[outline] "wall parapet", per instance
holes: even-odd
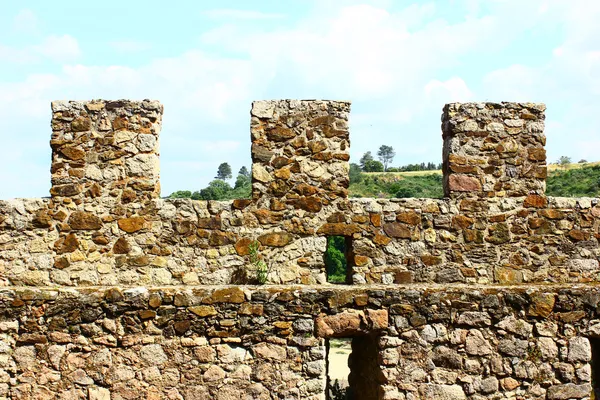
[[[89,102],[53,102],[51,198],[0,201],[0,399],[113,400],[141,398],[199,400],[298,398],[324,400],[328,389],[328,340],[339,337],[353,337],[350,385],[368,400],[459,399],[587,399],[600,386],[595,367],[600,349],[600,199],[545,197],[544,105],[528,103],[455,103],[445,106],[442,118],[445,199],[348,199],[349,102],[292,100],[254,102],[251,113],[253,198],[223,202],[160,198],[158,137],[163,107],[157,101],[97,100]],[[329,236],[343,236],[350,247],[351,285],[328,284],[323,257]],[[248,255],[253,243],[268,267],[267,284],[258,286],[257,272]]]

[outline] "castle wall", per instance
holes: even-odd
[[[0,200],[0,397],[15,399],[324,399],[326,386],[326,340],[333,337],[355,337],[350,379],[352,387],[370,399],[586,399],[591,395],[594,338],[600,337],[599,303],[600,211],[598,199],[545,197],[544,105],[526,103],[471,103],[446,105],[442,118],[445,199],[348,199],[349,102],[283,100],[254,102],[251,113],[253,176],[252,198],[223,202],[160,198],[158,155],[162,105],[153,101],[53,102],[51,198]],[[352,284],[336,286],[327,282],[324,260],[327,236],[345,236],[351,243]],[[268,269],[266,285],[260,285],[248,252],[254,242]]]
[[[342,199],[313,213],[302,210],[274,210],[261,208],[243,201],[225,202],[153,199],[140,207],[119,206],[118,213],[99,214],[62,207],[58,208],[63,221],[50,217],[41,222],[39,215],[51,213],[45,200],[0,202],[0,212],[4,220],[0,225],[0,276],[5,284],[43,286],[223,284],[256,283],[256,274],[248,258],[249,245],[256,241],[261,243],[260,253],[271,267],[267,282],[291,284],[326,284],[324,257],[327,235],[344,235],[353,239],[353,283],[453,283],[503,284],[576,282],[598,281],[600,209],[596,199],[548,198],[536,194],[522,198],[462,199]]]
[[[371,374],[380,399],[588,399],[592,389],[591,348],[589,339],[600,336],[599,288],[542,288],[536,289],[491,287],[475,290],[453,287],[373,288],[337,287],[324,292],[313,286],[264,287],[118,289],[58,290],[21,289],[1,291],[0,348],[0,395],[16,399],[209,399],[323,399],[325,388],[325,338],[371,335],[377,338],[373,350],[366,346],[352,356],[362,356],[367,366],[373,358],[380,364]]]

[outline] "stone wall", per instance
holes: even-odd
[[[1,308],[0,395],[18,399],[45,398],[80,399],[116,399],[161,398],[178,399],[322,399],[325,388],[325,338],[372,335],[374,346],[364,346],[357,352],[366,362],[379,360],[370,381],[382,399],[589,399],[592,378],[590,337],[600,336],[600,290],[596,287],[567,288],[552,286],[536,289],[489,287],[474,291],[458,287],[401,288],[384,286],[362,287],[340,286],[327,290],[308,286],[285,286],[200,288],[51,290],[47,289],[5,289],[0,292]]]
[[[443,150],[444,186],[445,195],[449,197],[473,196],[478,197],[520,197],[532,194],[543,194],[545,190],[545,181],[547,176],[544,127],[545,105],[532,103],[453,103],[445,106],[442,117],[442,127],[444,142]]]
[[[554,399],[589,398],[592,382],[590,338],[600,337],[598,309],[600,210],[598,199],[545,197],[544,105],[539,104],[493,103],[449,104],[442,115],[445,199],[359,199],[347,198],[349,146],[348,123],[349,103],[322,101],[265,101],[253,103],[251,114],[253,198],[221,202],[159,199],[158,141],[163,106],[154,101],[53,102],[51,198],[0,200],[0,398],[123,399],[325,399],[327,338],[355,336],[350,383],[366,399]],[[345,236],[350,245],[351,285],[328,284],[323,259],[328,235]],[[257,273],[249,258],[249,245],[259,243],[259,255],[268,265],[267,286],[257,286]]]
[[[262,243],[260,252],[270,266],[269,283],[309,284],[327,284],[323,257],[327,235],[343,235],[352,239],[353,282],[357,284],[374,283],[390,284],[419,282],[446,283],[512,284],[530,282],[583,282],[598,281],[600,250],[598,246],[600,207],[596,199],[547,198],[538,194],[520,198],[460,199],[339,199],[315,211],[261,208],[246,200],[227,202],[152,199],[143,203],[122,204],[106,209],[85,204],[57,205],[53,200],[0,201],[0,278],[5,285],[53,286],[219,284],[240,284],[257,282],[248,258],[248,245],[254,241]]]

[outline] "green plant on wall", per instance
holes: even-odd
[[[269,269],[266,263],[262,258],[259,252],[260,243],[258,241],[254,241],[248,245],[249,252],[249,256],[250,262],[254,268],[256,272],[256,279],[259,284],[266,284],[267,280]]]

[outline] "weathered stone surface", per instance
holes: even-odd
[[[70,216],[67,223],[68,223],[71,229],[78,230],[97,230],[102,227],[102,223],[101,219],[97,216],[93,214],[85,212],[79,211],[74,211]]]
[[[589,397],[591,390],[591,386],[588,384],[584,384],[578,385],[571,383],[566,383],[568,384],[551,386],[548,390],[547,395],[547,399],[552,400],[559,400],[580,399]]]
[[[361,332],[362,321],[364,317],[362,313],[356,312],[346,312],[328,316],[321,316],[316,319],[316,332],[317,336],[326,338],[331,337],[341,337],[353,335]]]
[[[115,243],[113,246],[113,253],[118,254],[126,254],[130,252],[131,250],[131,246],[128,241],[125,237],[120,237]]]
[[[132,217],[128,218],[118,219],[118,225],[120,229],[128,233],[133,233],[141,230],[145,228],[146,222],[143,217]]]
[[[410,238],[413,234],[412,228],[411,228],[405,224],[393,222],[394,223],[387,223],[383,225],[383,229],[388,236],[395,238]]]
[[[571,362],[587,362],[591,360],[591,347],[590,343],[588,339],[583,337],[575,337],[570,339],[568,345],[568,355],[567,359]]]
[[[331,236],[351,236],[356,233],[360,232],[360,227],[355,224],[333,223],[326,223],[319,228],[317,233],[319,234]]]
[[[77,195],[81,193],[82,189],[81,185],[73,184],[66,184],[62,185],[53,185],[50,190],[51,195],[56,196],[63,196],[68,197]]]
[[[533,316],[538,316],[546,318],[550,315],[554,307],[555,301],[555,295],[552,293],[536,293],[531,299],[532,301],[528,313]]]
[[[235,244],[235,248],[238,255],[242,256],[246,256],[250,254],[250,246],[254,241],[249,238],[240,238]]]
[[[70,233],[65,237],[59,240],[55,245],[56,253],[59,254],[71,253],[78,249],[79,245],[79,242],[75,234]]]
[[[217,290],[212,293],[212,296],[206,299],[205,302],[210,304],[217,303],[240,303],[244,302],[245,298],[244,292],[238,287],[234,287],[230,288]]]
[[[262,235],[258,237],[258,241],[264,246],[277,247],[283,247],[289,243],[293,240],[293,236],[286,232],[273,232],[275,233],[270,233]]]
[[[425,399],[450,400],[456,400],[467,399],[466,395],[462,389],[459,385],[451,385],[429,384],[420,386],[419,394]]]
[[[459,192],[472,192],[481,190],[481,185],[480,181],[476,177],[465,175],[455,174],[457,175],[451,175],[449,179],[449,190]]]

